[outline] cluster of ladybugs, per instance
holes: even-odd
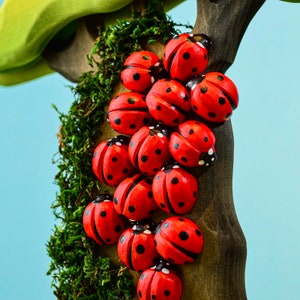
[[[126,59],[121,76],[122,83],[130,91],[119,94],[111,100],[108,110],[108,118],[111,126],[119,135],[98,145],[94,152],[92,163],[94,173],[100,181],[116,188],[113,196],[108,194],[102,194],[85,208],[83,223],[86,234],[100,245],[118,243],[117,249],[120,259],[128,268],[142,273],[137,286],[138,299],[181,299],[182,284],[171,265],[190,263],[194,261],[203,248],[203,236],[199,227],[191,220],[182,216],[193,208],[198,196],[198,184],[196,179],[186,168],[211,165],[216,159],[215,147],[215,135],[208,125],[196,120],[186,119],[188,113],[192,110],[208,123],[222,123],[229,119],[233,110],[238,106],[238,92],[233,82],[224,74],[217,72],[209,72],[202,76],[208,62],[209,39],[204,35],[192,35],[185,32],[170,40],[165,47],[162,60],[153,52],[145,51],[135,52]],[[156,226],[146,221],[159,209],[176,215],[169,217]],[[126,227],[129,219],[132,227]]]

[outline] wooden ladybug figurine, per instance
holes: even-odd
[[[191,220],[187,218],[183,217],[171,216],[173,217],[166,218],[157,228],[155,234],[155,239],[154,239],[158,253],[167,261],[171,263],[177,264],[181,264],[192,263],[196,258],[202,251],[203,246],[204,242],[203,236],[200,229],[196,223]]]
[[[196,178],[190,173],[176,163],[173,163],[168,165],[158,172],[154,177],[152,186],[153,196],[159,207],[164,211],[169,213],[184,214],[190,211],[193,207],[197,199],[198,193],[198,183]]]
[[[128,147],[129,139],[127,136],[119,135],[107,141],[101,142],[95,149],[93,154],[92,163],[92,168],[94,173],[98,179],[102,182],[111,186],[115,186],[119,184],[122,180],[131,174],[134,170],[133,166],[129,160],[128,153]]]
[[[176,271],[171,268],[171,265],[165,262],[162,262],[156,266],[146,270],[142,273],[138,281],[137,288],[137,295],[139,300],[148,300],[152,299],[163,300],[180,300],[182,295],[182,284],[181,280],[176,273]]]
[[[191,101],[191,106],[194,111],[201,117],[206,120],[211,122],[220,123],[227,121],[231,117],[233,110],[237,108],[238,104],[238,91],[235,85],[231,79],[222,73],[218,72],[209,72],[199,78],[196,78],[190,81],[187,85],[190,89]]]
[[[169,73],[172,79],[175,79],[185,83],[190,79],[195,76],[199,75],[206,69],[208,62],[208,51],[210,47],[211,43],[210,39],[206,35],[202,34],[193,34],[184,33],[175,37],[168,42],[164,49],[163,58],[163,63],[166,69]]]
[[[110,103],[108,109],[108,119],[112,128],[116,131],[122,134],[129,135],[133,135],[137,130],[143,126],[149,126],[151,122],[152,118],[148,110],[145,100],[145,95],[140,93],[132,92],[126,92],[118,95],[113,98]]]
[[[137,51],[132,54],[126,59],[124,63],[125,69],[121,73],[121,79],[124,86],[129,90],[142,93],[146,93],[150,88],[156,79],[164,75],[164,70],[160,61],[159,57],[155,54],[149,51]]]
[[[129,269],[141,272],[155,265],[160,259],[160,257],[156,249],[154,242],[154,233],[151,229],[151,225],[142,225],[138,223],[131,228],[126,229],[122,234],[119,240],[117,249],[118,255],[120,259]]]
[[[83,218],[83,226],[84,230],[88,237],[92,238],[97,244],[102,245],[109,245],[117,243],[118,240],[121,234],[126,228],[126,223],[125,219],[115,211],[112,200],[112,196],[108,194],[101,194],[92,202],[87,205],[84,211]]]

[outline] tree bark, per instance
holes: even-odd
[[[198,173],[199,189],[199,198],[192,212],[186,215],[197,223],[203,232],[205,243],[203,252],[193,264],[177,267],[183,282],[184,291],[182,299],[201,300],[247,300],[245,284],[246,241],[238,221],[234,207],[232,191],[232,179],[234,146],[231,122],[230,121],[213,129],[217,138],[216,148],[218,159],[215,165],[202,174]],[[212,46],[210,50],[208,70],[225,72],[233,62],[243,35],[249,23],[264,2],[264,0],[197,0],[197,18],[193,29],[193,33],[205,33],[212,41]],[[76,51],[73,51],[71,59],[79,64],[76,68],[81,72],[87,68],[86,59],[86,46],[76,43]],[[67,78],[75,78],[77,73],[66,65],[63,58],[58,64]],[[57,54],[48,49],[45,56],[50,65],[57,69]],[[102,250],[102,255],[108,255],[118,264],[115,247],[108,247]],[[113,137],[117,134],[110,128],[108,124],[104,124],[102,130],[104,131],[103,140]],[[82,35],[78,32],[76,40],[92,40],[91,29],[82,31]],[[86,18],[80,25],[84,27],[91,28]],[[154,48],[155,52],[161,53],[162,47]],[[120,87],[116,87],[116,93],[120,93]],[[66,55],[70,58],[70,52]]]

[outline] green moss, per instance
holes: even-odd
[[[164,14],[160,0],[149,0],[144,15],[134,12],[130,20],[120,21],[100,32],[92,53],[88,55],[88,61],[96,67],[96,73],[84,73],[76,87],[73,88],[75,99],[67,114],[58,112],[61,123],[59,152],[57,161],[58,172],[54,180],[60,189],[52,206],[53,211],[58,220],[59,225],[55,226],[47,244],[47,250],[51,260],[50,267],[48,273],[53,279],[52,284],[56,297],[61,300],[78,299],[105,299],[132,299],[135,291],[130,275],[125,268],[113,265],[110,259],[97,256],[95,243],[84,234],[82,223],[82,216],[85,206],[94,199],[97,194],[103,192],[104,187],[95,178],[91,170],[91,160],[96,141],[101,134],[98,129],[100,124],[104,119],[104,108],[112,96],[113,88],[119,80],[119,76],[125,59],[129,54],[140,49],[143,45],[158,41],[163,43],[177,32],[175,24]],[[101,59],[101,64],[97,63],[93,58],[96,53]]]

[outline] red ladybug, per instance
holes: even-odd
[[[179,124],[185,119],[186,115],[190,110],[190,99],[189,94],[187,90],[179,81],[163,79],[156,82],[148,93],[146,97],[146,103],[149,109],[150,114],[160,123],[170,126],[174,126]]]
[[[154,233],[140,225],[134,225],[133,227],[128,229],[124,231],[120,237],[117,248],[118,255],[120,259],[129,269],[141,272],[148,268],[153,266],[159,261],[160,257],[156,249],[154,242]]]
[[[168,131],[166,128],[159,126],[152,126],[150,127],[143,127],[133,135],[130,141],[128,149],[129,158],[132,164],[137,168],[144,174],[148,176],[154,175],[158,171],[163,167],[170,157],[169,146],[169,140]]]
[[[143,94],[132,92],[126,92],[118,95],[113,98],[110,103],[108,109],[108,117],[111,127],[118,132],[122,134],[130,135],[134,134],[137,130],[143,126],[149,126],[151,122],[152,118],[149,112],[145,101],[145,97]]]
[[[153,197],[152,188],[152,179],[141,174],[136,174],[131,177],[124,179],[117,187],[114,194],[114,206],[117,212],[125,216],[131,220],[141,220],[150,217],[158,208],[156,203]]]
[[[234,109],[238,106],[238,91],[233,81],[222,73],[218,72],[209,72],[197,80],[196,82],[187,84],[191,87],[190,95],[191,93],[191,104],[192,108],[198,115],[207,120],[213,122],[224,122],[230,118]]]
[[[159,207],[163,210],[169,213],[184,214],[190,211],[193,207],[197,199],[198,193],[198,183],[195,177],[177,164],[172,164],[164,168],[155,175],[152,186],[153,196]]]
[[[155,77],[160,75],[158,75],[161,68],[160,58],[155,54],[149,51],[139,51],[133,53],[126,59],[124,64],[125,68],[121,73],[121,79],[124,86],[128,89],[132,91],[144,93],[148,91],[155,80]]]
[[[193,120],[189,120],[180,124],[178,127],[178,131],[171,134],[170,141],[170,151],[175,160],[179,163],[185,166],[190,167],[203,166],[208,166],[215,162],[216,158],[215,147],[215,136],[211,129],[202,123]]]
[[[94,173],[100,181],[111,186],[116,186],[125,178],[133,172],[134,168],[130,162],[128,156],[128,148],[129,138],[125,136],[119,135],[107,141],[100,143],[95,149],[93,154],[92,163],[92,168]]]
[[[180,300],[182,295],[182,283],[175,270],[171,270],[168,266],[169,265],[162,264],[151,268],[144,271],[141,275],[138,281],[137,287],[137,291],[138,299],[141,300],[159,299],[160,300]]]
[[[117,243],[118,240],[121,234],[126,228],[126,223],[124,218],[115,211],[114,206],[112,200],[112,196],[108,194],[101,194],[92,202],[87,205],[84,211],[83,218],[83,225],[85,232],[87,236],[93,239],[96,243],[100,245],[109,244],[109,245]]]
[[[193,35],[185,33],[177,36],[170,40],[167,44],[164,49],[163,58],[163,62],[165,69],[169,72],[171,77],[178,80],[182,82],[186,82],[191,78],[195,76],[199,75],[206,69],[208,62],[208,51],[211,42],[207,36],[203,34],[197,34]]]
[[[196,258],[202,251],[204,241],[203,236],[199,227],[191,220],[187,218],[174,216],[166,219],[160,224],[156,230],[155,235],[155,242],[158,253],[166,260],[171,263],[178,264],[182,264],[189,263],[193,262]]]

